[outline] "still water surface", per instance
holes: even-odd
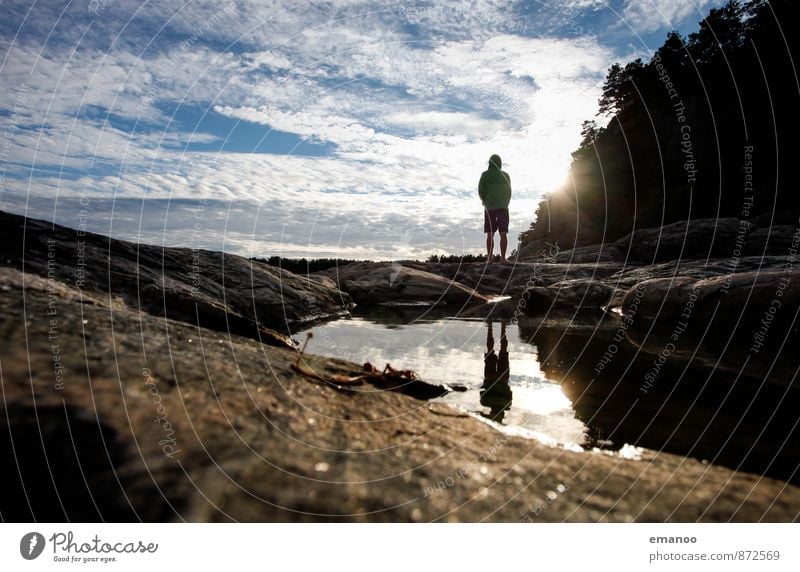
[[[467,392],[453,392],[436,400],[464,408],[480,418],[516,432],[568,448],[599,449],[635,454],[638,448],[670,452],[747,471],[797,482],[800,463],[798,401],[797,391],[694,362],[670,363],[660,369],[657,382],[644,394],[641,389],[645,376],[653,368],[653,356],[640,352],[631,344],[619,344],[612,361],[604,360],[618,318],[605,314],[580,321],[551,322],[453,318],[424,308],[380,308],[315,326],[308,352],[355,361],[415,370],[420,378],[431,383],[466,386]]]

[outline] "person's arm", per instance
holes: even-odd
[[[485,173],[483,173],[480,178],[479,183],[478,189],[478,193],[482,203],[485,205],[485,197],[486,193],[485,182]]]
[[[507,201],[511,202],[510,201],[512,194],[511,186],[510,175],[506,174],[507,186]]]

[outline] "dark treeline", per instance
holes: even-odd
[[[743,218],[800,208],[798,147],[800,100],[800,86],[793,58],[799,58],[797,31],[800,3],[795,0],[756,0],[747,2],[733,1],[710,12],[688,39],[673,31],[648,62],[638,59],[623,66],[615,63],[609,70],[599,104],[601,117],[612,117],[604,127],[593,121],[584,122],[581,147],[573,153],[570,184],[545,198],[538,207],[536,223],[522,235],[523,243],[557,239],[563,248],[617,239],[635,228],[651,227],[686,219],[727,216]]]
[[[443,254],[439,255],[434,254],[434,255],[429,256],[426,262],[431,263],[463,263],[486,262],[486,255],[465,254],[457,255],[447,255]]]
[[[339,266],[362,261],[351,259],[329,258],[314,259],[298,258],[287,258],[276,256],[272,256],[268,258],[256,257],[252,260],[284,269],[296,274],[306,274],[320,271]],[[487,255],[460,254],[459,255],[435,254],[430,256],[424,261],[428,263],[462,263],[485,262]],[[419,260],[409,261],[410,262],[421,262]]]
[[[357,260],[333,258],[309,259],[303,258],[297,259],[274,256],[267,258],[253,258],[253,260],[284,269],[296,274],[306,274],[324,270],[338,266],[342,266],[354,262],[358,262]]]

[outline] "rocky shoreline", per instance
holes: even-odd
[[[303,277],[233,255],[129,243],[0,212],[3,245],[0,269],[0,326],[5,342],[1,356],[4,398],[0,450],[7,467],[20,468],[0,506],[3,520],[290,521],[349,520],[358,521],[796,521],[800,512],[800,489],[787,483],[664,453],[646,452],[638,461],[596,452],[566,450],[503,432],[464,413],[368,378],[357,386],[330,382],[363,374],[362,365],[304,354],[303,364],[320,375],[316,378],[297,373],[298,350],[287,335],[301,324],[346,314],[355,304],[436,303],[452,307],[454,314],[532,316],[615,310],[630,342],[656,355],[672,337],[676,322],[689,321],[673,354],[678,357],[699,347],[734,364],[721,333],[753,341],[776,298],[780,300],[757,356],[783,355],[782,371],[791,371],[795,358],[773,348],[796,342],[799,274],[786,265],[792,237],[769,254],[739,258],[733,276],[725,260],[684,259],[629,263],[596,247],[597,259],[572,262],[568,252],[517,258],[515,263],[487,266],[480,264],[364,263]]]

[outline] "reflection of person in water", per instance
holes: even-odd
[[[509,384],[509,366],[508,345],[505,328],[505,323],[501,322],[500,354],[495,354],[494,347],[493,327],[492,320],[487,320],[487,331],[486,352],[484,356],[484,382],[480,392],[480,404],[491,409],[491,413],[482,415],[501,424],[505,413],[511,407],[512,393]]]

